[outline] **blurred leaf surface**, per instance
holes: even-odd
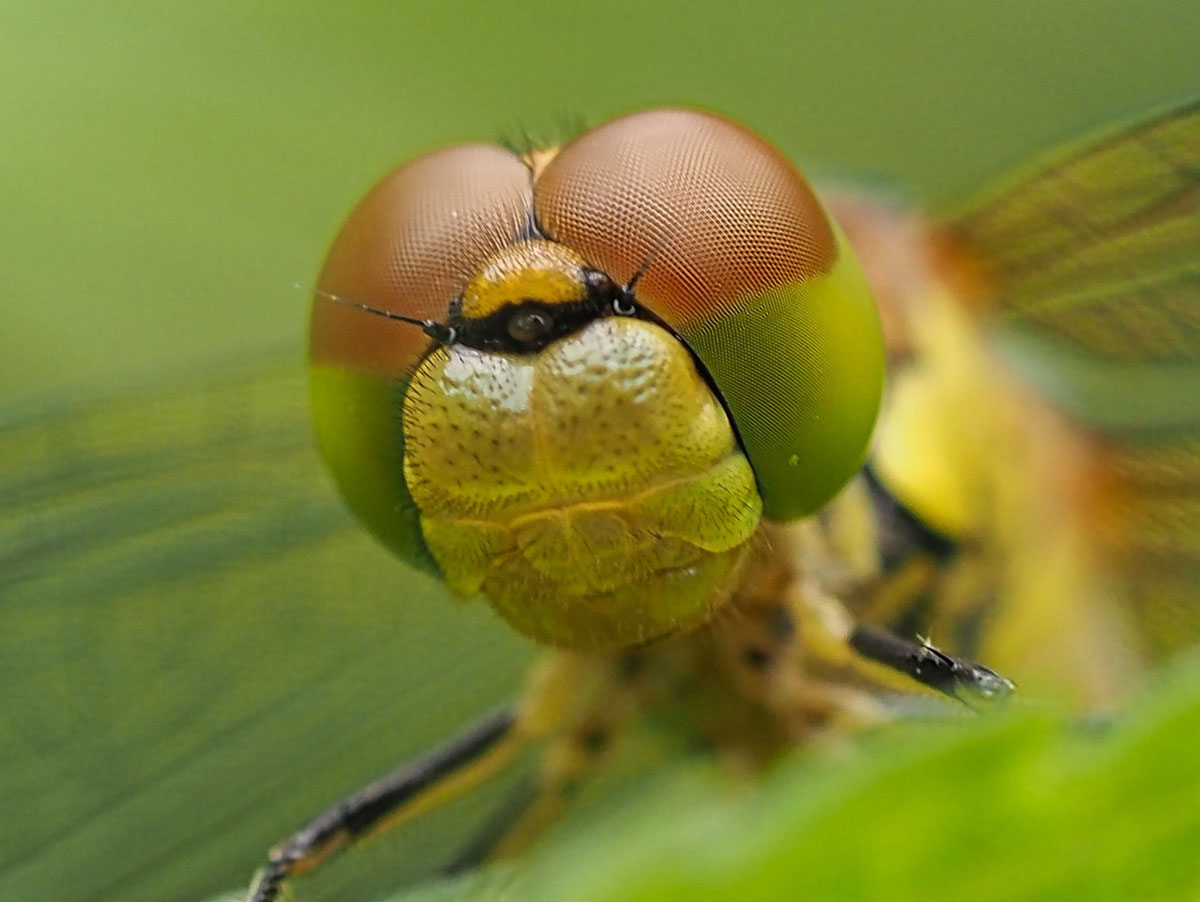
[[[534,902],[672,902],[676,900],[877,899],[1191,899],[1200,892],[1195,850],[1200,842],[1200,762],[1193,745],[1200,732],[1200,661],[1192,659],[1145,697],[1133,713],[1110,724],[1076,723],[1028,710],[963,724],[887,729],[850,756],[811,750],[794,755],[758,786],[737,788],[706,767],[679,768],[586,822],[570,823],[520,867],[394,897],[394,901],[519,899]]]

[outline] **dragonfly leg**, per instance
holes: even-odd
[[[1009,697],[1016,688],[1011,681],[987,667],[943,652],[927,640],[909,640],[881,628],[855,623],[844,606],[809,582],[801,590],[793,605],[804,629],[806,649],[824,661],[862,671],[876,682],[898,689],[911,688],[913,682],[971,707],[995,703]]]
[[[987,667],[943,652],[927,640],[911,641],[879,628],[859,624],[851,631],[848,644],[862,656],[905,674],[925,686],[973,707],[978,703],[991,703],[1002,700],[1016,689],[1011,681]]]
[[[546,758],[534,784],[521,785],[500,807],[495,815],[443,871],[447,874],[456,874],[490,861],[512,858],[522,853],[562,816],[585,781],[602,766],[615,739],[616,725],[604,723],[598,718],[555,739],[547,748]]]
[[[510,763],[528,740],[515,712],[506,709],[484,718],[440,748],[401,767],[327,808],[271,851],[267,865],[257,874],[248,895],[248,902],[275,902],[287,880],[309,871],[336,852],[369,835],[410,818],[476,786]]]
[[[469,871],[499,857],[495,854],[505,837],[537,801],[539,786],[535,779],[525,779],[513,788],[477,831],[439,871],[443,877],[452,877]]]
[[[599,678],[587,703],[574,710],[570,721],[547,743],[543,760],[533,782],[520,785],[483,828],[443,871],[448,874],[459,873],[489,861],[511,858],[522,853],[563,814],[588,778],[603,766],[627,722],[641,709],[643,700],[637,670],[629,666],[632,657],[623,661],[611,661],[597,668]]]
[[[273,849],[267,864],[252,883],[247,902],[276,902],[286,881],[311,870],[331,855],[360,840],[415,817],[474,789],[514,762],[533,743],[547,742],[540,785],[530,806],[515,817],[513,826],[532,835],[534,822],[547,823],[556,814],[558,801],[566,803],[573,776],[576,782],[596,766],[608,745],[607,732],[639,705],[639,698],[619,661],[560,653],[550,655],[534,670],[518,706],[488,716],[436,750],[405,765],[331,806]],[[515,848],[507,837],[484,857],[500,857]]]

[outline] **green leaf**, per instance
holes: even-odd
[[[1028,709],[953,725],[916,725],[883,731],[860,745],[795,753],[757,786],[736,786],[708,767],[678,768],[597,815],[570,823],[518,868],[394,897],[394,902],[515,898],[532,902],[665,902],[677,900],[874,899],[1182,899],[1200,894],[1196,849],[1200,847],[1200,757],[1195,754],[1195,737],[1200,734],[1200,659],[1193,659],[1143,698],[1131,713],[1113,722],[1071,722],[1060,716]]]

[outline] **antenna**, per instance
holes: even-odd
[[[418,326],[427,335],[439,344],[448,345],[455,343],[459,334],[454,327],[432,320],[424,320],[407,316],[359,302],[316,288],[311,291],[317,296],[361,310],[387,319]]]
[[[657,242],[655,246],[647,255],[624,287],[624,291],[628,296],[632,294],[637,283],[644,275],[649,268],[655,261],[665,243],[665,237],[661,237]]]

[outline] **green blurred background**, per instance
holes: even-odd
[[[541,3],[411,3],[7,4],[0,12],[0,246],[5,293],[0,345],[0,552],[0,900],[195,900],[243,882],[267,845],[315,809],[514,691],[531,651],[476,606],[448,606],[435,585],[406,573],[354,527],[331,492],[311,450],[300,371],[309,285],[341,217],[384,170],[420,151],[453,141],[558,133],[563,125],[670,102],[712,107],[751,124],[820,176],[858,178],[916,201],[954,197],[1041,148],[1191,97],[1200,89],[1200,6],[1191,2],[871,2],[611,4],[586,7]],[[436,826],[383,843],[304,886],[301,899],[362,898],[430,865],[465,813],[449,811]],[[76,398],[116,398],[82,408],[63,403]],[[393,866],[401,846],[416,864]]]
[[[595,121],[649,105],[683,103],[715,108],[747,122],[819,172],[866,175],[918,197],[955,193],[1042,146],[1194,94],[1200,86],[1200,7],[1186,0],[1132,5],[1114,0],[967,2],[861,2],[652,4],[620,0],[602,5],[490,2],[317,4],[290,2],[159,4],[8,3],[0,12],[0,194],[5,314],[0,390],[9,396],[88,386],[117,375],[139,378],[220,358],[234,361],[267,345],[300,346],[307,298],[291,286],[311,283],[331,233],[358,195],[388,168],[417,152],[448,142],[557,131],[564,122]]]

